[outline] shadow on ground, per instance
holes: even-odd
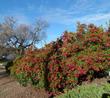
[[[9,79],[9,74],[7,73],[6,72],[4,68],[0,68],[0,86],[2,86],[14,81],[14,80]]]
[[[110,92],[106,93],[103,93],[102,98],[108,98],[109,97],[110,98]]]
[[[7,71],[3,70],[1,71],[0,72],[0,79],[5,77],[10,76],[5,72]],[[0,68],[0,70],[1,70],[1,69]]]

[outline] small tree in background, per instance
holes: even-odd
[[[36,45],[39,41],[43,40],[43,39],[45,36],[46,30],[48,26],[48,23],[47,22],[40,19],[36,21],[34,26],[32,26],[25,24],[17,24],[17,21],[12,17],[6,17],[4,21],[5,22],[0,23],[0,46],[7,48],[12,48],[16,49],[19,54],[22,54],[26,48],[30,47],[31,46],[37,47],[36,46]]]

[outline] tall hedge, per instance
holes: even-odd
[[[104,76],[106,69],[107,71],[110,67],[110,33],[108,28],[108,30],[104,30],[103,28],[95,26],[92,24],[88,25],[80,25],[76,33],[72,32],[64,32],[64,34],[59,38],[57,40],[46,45],[41,49],[31,50],[27,50],[24,56],[14,61],[14,65],[12,68],[11,73],[15,75],[16,77],[20,82],[21,83],[25,85],[29,83],[37,87],[42,87],[49,91],[51,91],[55,93],[61,91],[59,92],[63,92],[64,89],[70,89],[77,85],[82,83],[84,81],[91,81],[92,79]]]

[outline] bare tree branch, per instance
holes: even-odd
[[[4,46],[5,47],[10,47],[20,49],[23,51],[26,49],[24,48],[27,48],[32,45],[34,46],[40,41],[44,38],[46,38],[43,36],[47,34],[45,34],[46,32],[46,30],[48,26],[47,22],[39,19],[40,20],[37,20],[34,26],[30,26],[25,24],[17,24],[16,20],[12,17],[5,17],[5,19],[3,23],[0,23],[0,45]]]

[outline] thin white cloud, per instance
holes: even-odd
[[[100,13],[98,14],[88,15],[81,18],[80,20],[84,22],[95,22],[103,20],[107,20],[110,19],[110,13]]]
[[[94,3],[97,3],[90,0],[78,0],[73,2],[72,2],[70,6],[69,5],[67,9],[60,8],[56,7],[58,8],[52,8],[45,6],[42,4],[40,5],[39,9],[38,9],[42,17],[44,18],[51,23],[56,23],[66,25],[70,25],[76,23],[78,21],[89,23],[96,23],[100,21],[106,21],[110,19],[109,16],[110,18],[110,13],[108,12],[105,13],[105,12],[110,5],[110,3],[109,5],[108,3],[106,8],[106,3],[102,4],[102,3],[98,5],[100,6],[95,6],[96,4]],[[66,2],[71,2],[71,0],[66,0]],[[100,7],[102,6],[103,8]]]
[[[28,10],[31,11],[35,10],[36,8],[34,4],[28,4],[27,7]]]
[[[29,17],[25,17],[27,16],[23,14],[17,14],[14,16],[18,23],[19,24],[30,24],[30,22],[28,18]]]
[[[106,21],[110,19],[110,13],[94,13],[81,16],[79,16],[75,15],[81,12],[75,12],[77,11],[74,12],[70,10],[58,9],[59,8],[55,9],[52,9],[48,10],[45,14],[45,12],[44,10],[44,14],[41,16],[51,23],[57,23],[65,25],[71,25],[77,22],[77,21],[89,23],[94,23],[105,20]]]
[[[17,11],[12,11],[12,16],[18,17],[17,18],[19,21],[19,23],[30,23],[30,18],[32,17],[27,16],[26,12],[27,13],[33,12],[36,18],[37,15],[40,15],[37,17],[42,17],[42,18],[47,20],[50,24],[52,23],[56,23],[66,25],[72,25],[78,21],[89,23],[91,22],[94,23],[101,21],[106,21],[110,19],[109,16],[110,18],[110,13],[108,12],[105,13],[105,12],[110,6],[110,4],[105,2],[101,2],[100,0],[100,4],[96,4],[96,1],[96,0],[94,0],[95,2],[94,2],[90,0],[74,0],[74,3],[73,0],[64,0],[64,3],[68,3],[71,5],[67,5],[67,9],[66,7],[64,8],[60,7],[62,8],[57,7],[57,4],[56,7],[52,7],[48,6],[49,2],[51,2],[51,0],[41,0],[41,4],[36,6],[35,5],[34,3],[30,4],[27,4],[27,9],[22,8]],[[97,5],[99,6],[96,6]]]

